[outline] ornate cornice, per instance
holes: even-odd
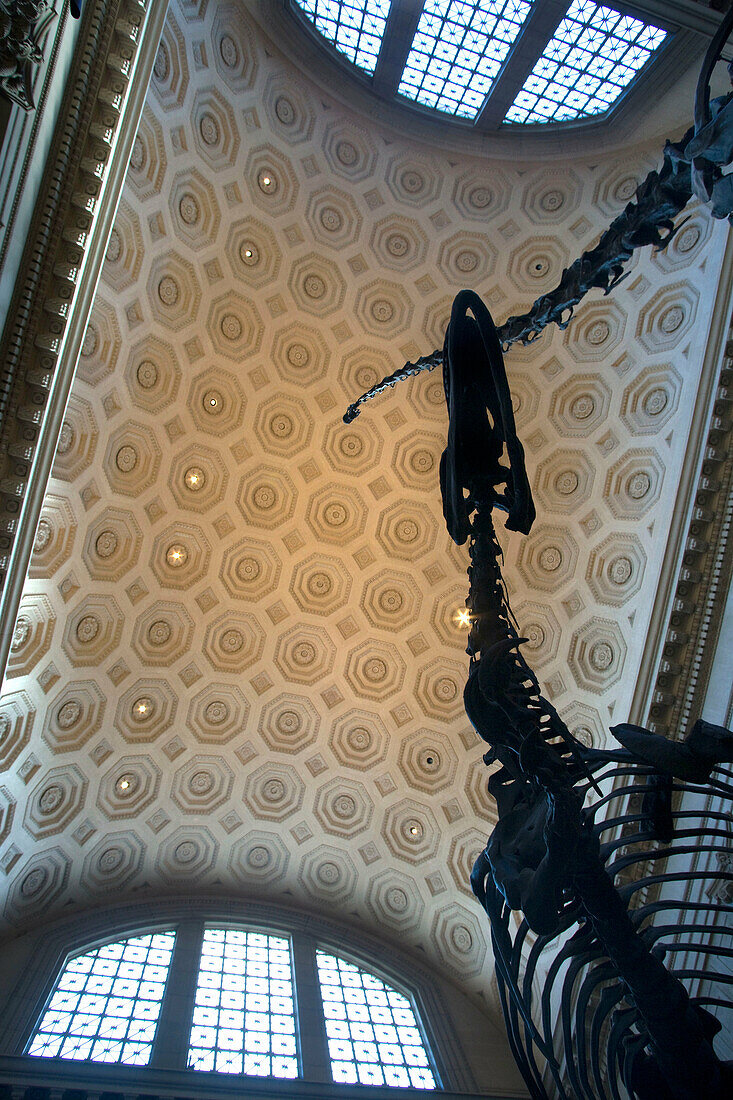
[[[53,99],[52,90],[61,80],[57,70],[64,67],[67,44],[78,29],[77,21],[72,22],[73,31],[69,34],[68,5],[62,3],[57,14],[58,0],[54,0],[50,14],[53,18],[46,18],[42,36],[43,64],[36,65],[32,77],[30,98],[33,103],[33,110],[24,109],[16,101],[11,108],[3,141],[5,153],[0,169],[0,275],[7,278],[6,266],[16,261],[14,243],[23,238],[22,228],[16,232],[18,218],[23,206],[23,197],[34,160],[42,156],[46,130],[53,127]]]
[[[167,8],[166,0],[98,0],[85,6],[83,24],[48,162],[0,350],[0,583],[4,583],[1,606],[0,665],[3,669],[62,417],[93,298]]]
[[[696,718],[701,708],[731,573],[730,523],[733,488],[733,460],[729,449],[733,422],[733,344],[730,315],[733,292],[733,240],[729,237],[720,278],[718,296],[712,320],[678,495],[670,524],[670,533],[635,694],[628,720],[670,737],[683,738],[690,717]]]
[[[661,574],[642,665],[629,720],[663,736],[682,741],[691,723],[701,716],[733,571],[733,541],[730,537],[733,514],[733,452],[730,445],[733,428],[733,318],[730,311],[733,294],[733,242],[729,236],[718,293],[677,501],[671,523],[667,554]],[[635,863],[615,877],[618,884],[638,881],[652,872],[652,863]],[[635,894],[635,905],[647,904],[657,892],[644,888]],[[631,795],[625,812],[640,813],[642,796]],[[622,798],[610,805],[608,816],[622,813]],[[679,809],[684,795],[678,793],[673,796],[673,808]],[[633,834],[638,827],[632,822],[621,831]]]
[[[682,559],[669,616],[662,656],[651,700],[648,728],[672,737],[682,737],[702,709],[733,567],[733,547],[730,536],[733,513],[733,455],[731,451],[731,432],[733,428],[733,333],[731,329],[718,377],[715,398],[708,424],[702,462],[697,479],[691,516],[687,528]]]

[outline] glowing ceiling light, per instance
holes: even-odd
[[[184,481],[187,488],[191,491],[195,492],[203,487],[205,480],[205,476],[203,470],[192,465],[186,472],[184,476]]]
[[[176,568],[182,566],[187,561],[188,553],[184,546],[178,544],[174,544],[167,549],[166,556],[166,560],[169,566]]]
[[[398,87],[399,94],[436,110],[470,119],[477,116],[532,8],[532,0],[426,0]]]

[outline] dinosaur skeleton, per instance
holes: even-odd
[[[533,1100],[547,1100],[546,1079],[562,1100],[620,1100],[623,1091],[641,1100],[720,1100],[733,1094],[733,1068],[717,1059],[712,1042],[721,1025],[708,1008],[731,1007],[730,1000],[711,993],[689,995],[681,979],[712,979],[712,989],[732,979],[703,965],[674,970],[677,953],[733,958],[733,950],[718,942],[693,945],[700,932],[731,935],[713,924],[724,907],[714,892],[707,903],[678,895],[706,872],[678,870],[672,856],[720,858],[719,879],[732,883],[727,810],[708,813],[703,822],[679,800],[686,794],[733,798],[733,773],[721,765],[733,762],[733,733],[699,720],[681,744],[627,723],[611,729],[621,747],[609,750],[586,749],[569,731],[543,693],[521,650],[522,642],[501,575],[501,551],[493,525],[494,508],[507,513],[506,528],[528,535],[535,513],[503,364],[502,348],[535,340],[549,323],[566,328],[576,307],[593,287],[608,293],[624,278],[624,266],[638,247],[666,248],[682,225],[674,221],[694,195],[707,204],[713,217],[733,219],[733,176],[722,171],[733,161],[733,93],[711,101],[709,80],[733,29],[733,8],[724,18],[705,56],[697,87],[693,125],[678,143],[666,143],[661,170],[651,172],[596,245],[565,270],[556,289],[536,300],[527,313],[496,327],[481,300],[468,290],[456,297],[444,346],[391,374],[349,406],[343,421],[353,421],[365,401],[407,377],[442,365],[449,419],[448,442],[441,464],[442,505],[449,534],[460,545],[469,539],[469,675],[463,698],[469,719],[489,748],[483,760],[495,766],[487,785],[497,804],[499,821],[472,870],[471,886],[490,919],[498,985],[510,1044]],[[539,996],[532,990],[543,952],[553,952]],[[617,889],[614,875],[626,871],[637,877]],[[511,914],[518,909],[524,917],[514,933]],[[627,808],[616,814],[609,808],[620,801]]]
[[[542,693],[537,678],[521,654],[522,640],[510,608],[500,568],[501,552],[492,522],[494,508],[507,512],[506,527],[528,535],[535,515],[520,442],[516,434],[499,337],[488,310],[472,291],[461,291],[455,300],[443,353],[444,385],[449,414],[448,442],[440,466],[443,509],[449,534],[459,545],[469,539],[471,588],[466,602],[471,622],[467,651],[471,659],[464,699],[467,715],[489,748],[483,760],[500,765],[487,784],[497,803],[499,820],[471,874],[472,888],[490,918],[498,974],[507,992],[504,1003],[508,1027],[516,1022],[517,1011],[560,1086],[559,1067],[549,1044],[533,1024],[530,1004],[515,980],[520,961],[508,930],[507,910],[521,910],[529,930],[549,939],[580,922],[585,951],[599,951],[607,960],[607,974],[621,985],[636,1030],[625,1038],[623,1080],[641,1099],[722,1100],[733,1088],[733,1071],[718,1060],[711,1045],[718,1021],[696,1004],[635,927],[632,914],[606,871],[593,811],[583,808],[590,787],[603,794],[593,774],[613,763],[640,780],[646,801],[640,820],[652,840],[668,841],[675,834],[671,799],[676,780],[708,784],[713,769],[733,759],[733,733],[698,720],[684,744],[667,741],[633,725],[616,726],[614,731],[623,748],[607,751],[587,750],[570,732]],[[534,1098],[547,1096],[534,1074],[518,1059]],[[713,781],[722,792],[733,793],[725,782]]]

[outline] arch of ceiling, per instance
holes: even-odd
[[[2,701],[1,920],[5,935],[63,910],[163,890],[185,894],[215,888],[279,901],[293,897],[399,942],[482,1002],[492,969],[488,933],[468,889],[468,872],[493,820],[480,744],[463,715],[464,639],[453,618],[465,597],[466,551],[448,544],[436,482],[445,426],[440,378],[424,374],[375,403],[348,429],[340,422],[344,406],[381,376],[440,343],[452,297],[464,284],[477,288],[499,319],[527,307],[620,211],[658,155],[657,143],[634,144],[618,155],[537,165],[455,156],[403,136],[323,91],[265,38],[249,7],[177,1],[170,9],[63,427],[19,617]],[[628,717],[685,455],[726,233],[695,207],[667,253],[638,255],[612,298],[589,300],[570,326],[508,356],[509,376],[540,515],[531,538],[504,537],[507,583],[528,651],[553,703],[580,738],[603,746],[608,725]]]

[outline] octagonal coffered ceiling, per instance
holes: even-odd
[[[488,932],[466,888],[467,869],[493,823],[481,745],[461,709],[465,639],[453,616],[465,599],[467,552],[450,544],[442,520],[437,471],[447,425],[439,378],[426,373],[389,392],[347,428],[340,415],[363,389],[438,342],[455,291],[472,285],[500,320],[527,307],[628,201],[625,181],[642,176],[657,150],[629,147],[620,184],[618,162],[490,163],[409,142],[327,96],[282,56],[247,6],[172,2],[44,505],[0,708],[3,784],[13,802],[0,838],[0,921],[7,930],[67,904],[88,905],[109,891],[215,889],[298,901],[393,935],[478,996],[488,993]],[[549,698],[580,736],[602,745],[608,722],[625,720],[654,595],[698,380],[723,238],[700,209],[666,261],[641,254],[611,300],[590,300],[571,325],[507,356],[508,373],[538,503],[539,519],[529,539],[501,532],[509,591]]]

